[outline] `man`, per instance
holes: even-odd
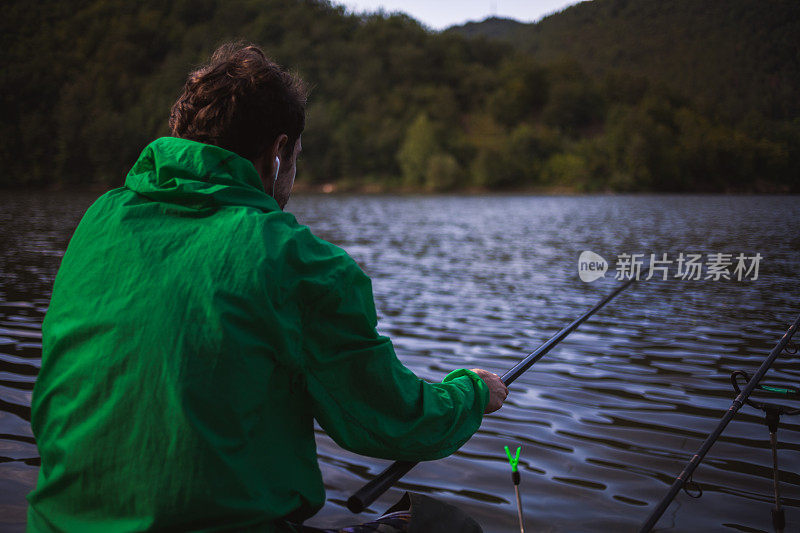
[[[43,358],[32,401],[32,425],[43,461],[37,485],[29,496],[29,531],[253,530],[288,531],[320,509],[325,500],[312,427],[314,418],[342,448],[387,459],[430,460],[453,454],[478,428],[483,414],[500,408],[508,392],[495,373],[457,369],[438,384],[424,383],[396,359],[390,340],[376,334],[376,316],[369,279],[344,251],[314,236],[283,210],[293,186],[305,117],[305,94],[301,82],[267,59],[257,47],[226,45],[218,50],[207,65],[192,73],[169,118],[173,137],[157,139],[145,149],[121,187],[102,196],[85,214],[64,256],[43,327]]]

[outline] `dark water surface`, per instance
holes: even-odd
[[[481,197],[301,196],[291,201],[290,210],[319,235],[344,247],[372,277],[382,333],[391,336],[401,360],[423,378],[439,381],[450,369],[481,367],[501,373],[619,284],[612,278],[618,253],[665,253],[674,261],[680,253],[762,254],[758,280],[652,280],[632,286],[514,383],[505,408],[486,418],[479,432],[453,457],[417,466],[399,487],[424,492],[464,508],[490,532],[518,532],[513,486],[503,446],[523,446],[520,464],[526,531],[634,531],[732,402],[731,370],[754,371],[800,311],[800,199],[796,197],[660,196],[495,196]],[[24,528],[25,496],[35,482],[39,459],[29,424],[30,395],[40,362],[42,321],[56,272],[72,231],[95,195],[1,192],[0,197],[0,531]],[[768,434],[759,412],[745,406],[693,477],[705,491],[697,501],[681,493],[658,524],[668,531],[771,531],[772,470]],[[354,490],[389,463],[346,453],[318,430],[319,455],[329,502],[310,524],[332,525],[355,521],[343,503]],[[781,479],[789,531],[800,531],[800,417],[784,417],[779,431]],[[584,284],[577,275],[577,257],[585,249],[607,258],[611,268],[604,279]],[[800,358],[783,356],[768,375],[769,383],[800,383]],[[381,512],[402,493],[396,488],[371,507]]]

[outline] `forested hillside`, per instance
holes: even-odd
[[[614,70],[642,76],[664,84],[697,102],[733,117],[752,114],[780,120],[797,118],[800,113],[800,3],[795,0],[595,0],[574,5],[535,24],[523,24],[509,19],[488,19],[480,23],[470,23],[449,30],[468,36],[481,36],[508,42],[543,63],[568,59],[578,62],[590,75],[601,76]]]
[[[218,43],[235,38],[259,44],[280,63],[297,70],[312,87],[298,184],[334,184],[338,189],[415,190],[564,188],[578,190],[661,191],[800,191],[800,127],[796,96],[797,39],[784,31],[789,2],[749,0],[696,2],[692,5],[761,6],[766,15],[750,20],[751,28],[734,44],[722,29],[734,24],[709,13],[679,47],[680,27],[671,38],[644,40],[656,23],[687,2],[642,0],[629,3],[662,7],[637,20],[615,15],[614,6],[628,6],[620,0],[599,0],[573,7],[534,26],[514,24],[520,33],[506,41],[461,35],[458,31],[431,33],[406,16],[378,14],[359,17],[321,0],[153,0],[11,1],[5,4],[0,27],[2,50],[0,117],[0,187],[118,186],[141,149],[153,138],[167,133],[167,116],[189,70],[205,60]],[[564,16],[561,36],[591,15],[580,15],[586,8],[604,12],[597,38],[623,41],[628,48],[589,62],[557,40],[555,21]],[[686,75],[677,67],[652,68],[665,73],[663,79],[625,59],[660,45],[662,55],[676,54],[675,64],[688,66]],[[724,61],[726,48],[737,60],[712,76],[741,82],[709,89],[690,67]],[[744,80],[761,79],[763,72],[773,72],[775,90],[767,97],[762,87],[744,88]],[[765,105],[740,107],[744,93],[765,95]],[[774,63],[766,64],[761,53],[745,56],[755,47],[778,55]],[[688,77],[685,84],[666,83],[679,74]]]

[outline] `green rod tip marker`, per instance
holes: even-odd
[[[520,476],[518,469],[518,465],[521,447],[517,447],[516,454],[513,458],[509,446],[505,446],[505,450],[510,464],[512,468],[512,480],[514,484],[520,529],[520,533],[524,533],[524,527],[520,494],[519,490]]]
[[[516,456],[512,458],[512,456],[508,446],[505,446],[505,450],[508,457],[509,462],[512,468],[512,472],[517,472],[520,453],[521,451],[521,447],[518,447],[516,451]]]

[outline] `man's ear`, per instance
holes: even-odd
[[[288,134],[280,134],[275,140],[272,146],[271,150],[271,154],[270,161],[274,166],[274,160],[276,157],[283,161],[282,155],[288,141]],[[273,172],[277,169],[273,168]]]

